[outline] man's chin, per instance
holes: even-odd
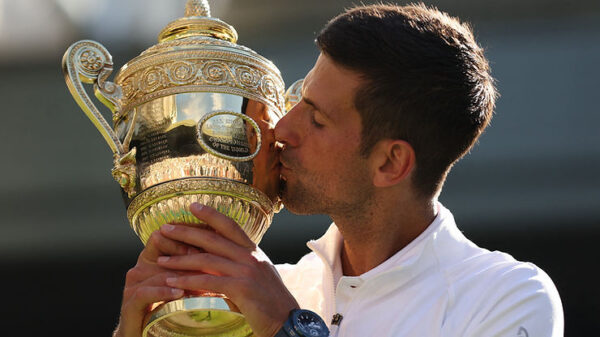
[[[289,212],[295,215],[311,215],[318,214],[305,207],[292,203],[286,203],[286,201],[282,201],[285,208]]]
[[[280,197],[285,208],[290,212],[297,215],[309,215],[318,214],[311,208],[315,206],[315,201],[311,202],[305,198],[298,198],[299,195],[291,196],[287,187],[281,189]]]

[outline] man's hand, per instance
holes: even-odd
[[[214,230],[174,225],[164,225],[161,229],[162,236],[199,248],[196,253],[176,256],[163,256],[158,258],[158,265],[176,271],[186,271],[186,275],[171,276],[166,279],[167,286],[194,291],[208,290],[224,294],[241,310],[256,337],[273,337],[288,317],[291,310],[299,307],[296,301],[286,288],[272,264],[259,258],[256,245],[251,241],[238,224],[228,217],[209,207],[193,203],[190,209],[195,216]],[[195,273],[190,275],[190,271]]]
[[[179,276],[176,272],[158,266],[156,261],[159,256],[170,255],[182,255],[199,252],[197,250],[182,243],[165,237],[157,230],[151,236],[138,258],[136,266],[127,272],[119,324],[112,337],[140,337],[143,329],[142,325],[144,317],[150,310],[150,306],[155,302],[175,300],[183,296],[184,291],[167,285],[166,278]]]

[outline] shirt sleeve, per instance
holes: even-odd
[[[564,321],[562,305],[557,289],[548,275],[538,267],[530,263],[520,263],[512,268],[503,268],[489,285],[486,293],[487,299],[483,300],[484,305],[477,312],[465,336],[470,337],[535,337],[562,337],[564,333]]]

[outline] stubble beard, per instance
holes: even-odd
[[[292,213],[300,215],[322,214],[324,213],[318,211],[317,202],[313,193],[309,192],[305,186],[299,182],[297,183],[291,192],[287,181],[283,180],[280,184],[281,192],[280,193],[283,204]]]
[[[364,215],[364,210],[371,204],[373,191],[371,185],[362,180],[367,176],[354,170],[345,176],[346,178],[336,183],[338,187],[343,186],[343,190],[335,192],[338,197],[334,198],[323,191],[330,191],[329,186],[333,177],[319,177],[306,174],[303,170],[295,172],[309,181],[309,183],[296,178],[292,185],[283,179],[280,184],[280,195],[284,205],[290,212],[300,215],[325,214],[333,218],[338,217],[356,217]]]

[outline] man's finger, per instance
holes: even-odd
[[[135,287],[130,295],[125,297],[121,309],[120,321],[118,328],[119,333],[118,336],[140,336],[142,327],[142,322],[146,313],[150,310],[152,304],[159,302],[176,300],[184,295],[184,291],[180,289],[162,285],[164,286],[145,286]]]
[[[157,256],[168,255],[184,255],[188,253],[189,246],[181,242],[176,241],[166,237],[158,230],[153,232],[148,240],[144,249],[140,255],[138,260],[142,259],[147,262],[155,263]]]
[[[181,256],[163,256],[158,258],[158,263],[161,267],[170,269],[188,271],[196,271],[221,276],[234,276],[243,271],[246,267],[230,260],[216,255],[204,253]]]
[[[167,224],[161,227],[161,233],[165,236],[175,240],[184,242],[212,254],[221,256],[229,259],[233,261],[243,261],[243,258],[250,256],[251,250],[246,246],[241,246],[218,233],[210,230],[185,226],[176,226]]]
[[[183,289],[193,291],[208,291],[225,294],[231,298],[231,292],[236,291],[238,287],[233,286],[230,284],[236,280],[230,277],[218,276],[207,274],[196,274],[194,275],[190,275],[166,278],[167,285],[174,288]]]
[[[139,278],[141,280],[131,287],[136,286],[147,286],[166,285],[165,280],[170,277],[176,277],[182,274],[181,273],[160,267],[160,271],[155,273],[152,275],[141,275],[146,277]],[[134,272],[133,268],[131,271]]]
[[[252,241],[235,221],[219,212],[213,208],[196,203],[192,203],[190,206],[190,210],[194,216],[203,221],[219,233],[225,237],[241,246],[249,248],[253,250],[256,248],[256,244]]]
[[[180,298],[184,295],[184,291],[178,288],[167,286],[139,286],[135,290],[123,307],[140,312],[146,310],[151,304],[162,301],[171,301]]]

